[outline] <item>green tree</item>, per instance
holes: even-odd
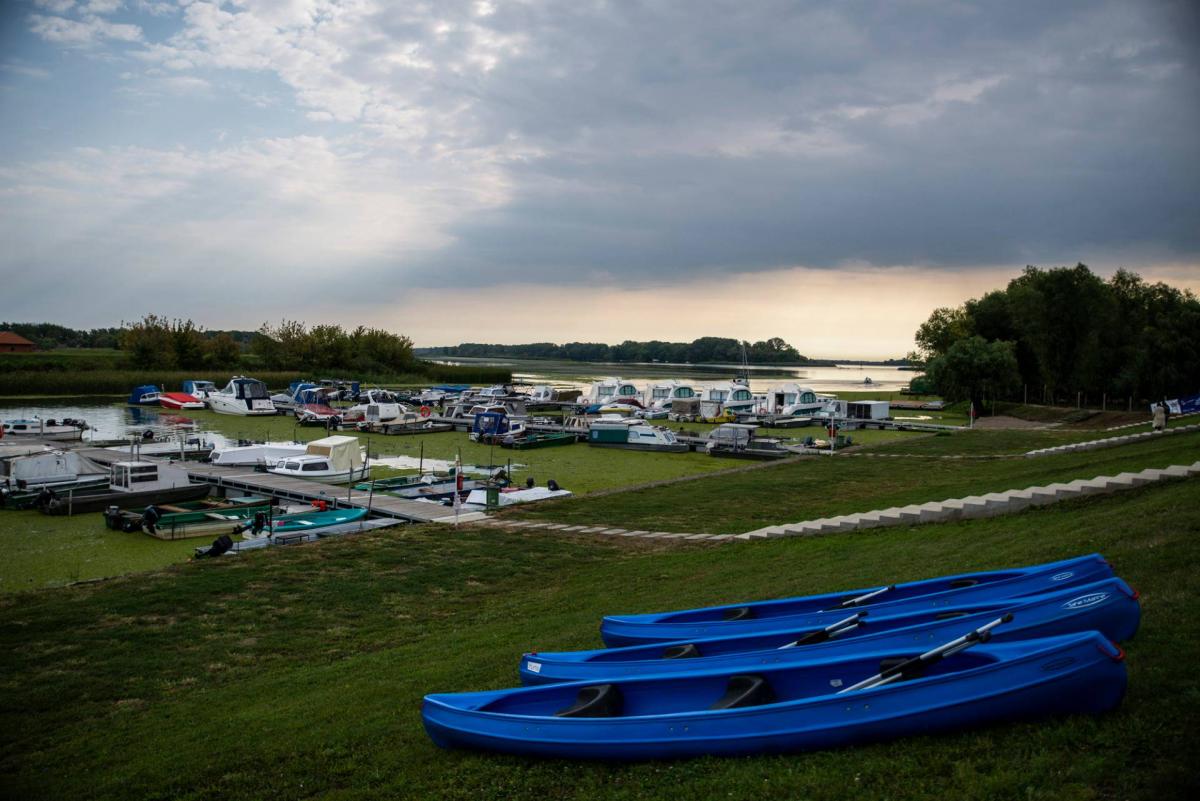
[[[1020,385],[1020,377],[1013,343],[1000,341],[989,342],[979,335],[955,341],[943,355],[930,359],[925,373],[939,395],[951,401],[970,400],[981,410],[985,398],[1005,397]]]
[[[120,348],[124,351],[131,366],[138,369],[175,369],[178,365],[171,325],[166,318],[150,313],[137,323],[123,323],[120,339]]]
[[[215,369],[226,370],[232,370],[236,368],[241,359],[241,348],[228,332],[222,332],[207,340],[205,344],[205,364]]]

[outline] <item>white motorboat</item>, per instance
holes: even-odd
[[[108,476],[110,470],[74,452],[58,450],[27,452],[32,449],[14,448],[12,457],[0,452],[0,487],[7,489],[36,489],[40,487],[70,484],[92,479],[102,479]]]
[[[785,383],[769,387],[765,397],[757,410],[763,413],[785,416],[811,417],[817,414],[827,407],[829,398],[818,395],[813,389],[793,383]]]
[[[556,484],[554,490],[547,487],[515,488],[506,488],[499,490],[496,496],[498,507],[505,507],[519,504],[535,502],[554,498],[569,497],[573,495],[571,491],[558,488]],[[488,489],[472,489],[461,507],[461,511],[485,511],[489,509],[487,502]]]
[[[44,419],[35,417],[28,419],[16,419],[4,420],[0,426],[3,437],[25,437],[57,441],[82,439],[82,432],[88,428],[85,422],[66,418],[60,421],[53,419]]]
[[[393,394],[382,389],[373,389],[360,394],[358,403],[344,410],[342,419],[347,422],[387,423],[399,420],[410,409],[403,404],[397,402]]]
[[[557,398],[556,392],[553,387],[546,385],[538,385],[532,387],[529,397],[529,403],[533,404],[554,402]]]
[[[205,402],[216,413],[244,416],[253,415],[273,415],[277,413],[265,383],[252,378],[238,376],[233,378],[223,390],[209,394]]]
[[[289,443],[254,443],[228,447],[212,451],[210,458],[211,463],[223,466],[264,465],[272,465],[283,459],[301,456],[307,452],[307,446],[303,444]]]
[[[642,403],[642,395],[635,384],[617,377],[605,377],[591,384],[587,396],[580,401],[588,405],[605,404],[615,402]]]
[[[742,380],[735,380],[709,386],[703,390],[702,399],[720,403],[723,409],[735,413],[754,413],[759,402],[753,395],[748,384]]]
[[[193,380],[185,380],[182,384],[182,388],[183,392],[196,398],[202,401],[206,399],[210,394],[217,392],[216,386],[212,381],[191,379]]]
[[[279,475],[338,483],[363,480],[369,473],[369,466],[364,463],[362,446],[356,437],[336,435],[308,442],[305,454],[277,461],[273,467],[268,467],[267,472]]]
[[[615,415],[603,417],[591,423],[588,436],[588,445],[647,451],[685,452],[690,449],[687,444],[679,442],[673,431],[664,427],[655,426],[635,418],[624,418]]]
[[[691,399],[697,396],[695,389],[689,385],[673,379],[668,381],[649,385],[645,399],[647,408],[670,412],[672,403],[676,400],[682,400]]]

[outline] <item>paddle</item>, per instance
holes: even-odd
[[[917,656],[887,667],[877,674],[847,688],[840,690],[837,695],[857,690],[878,687],[905,676],[911,676],[945,658],[960,652],[976,644],[988,641],[992,629],[1004,623],[1010,622],[1014,617],[1011,612],[958,638]]]
[[[847,608],[857,606],[862,604],[885,593],[895,589],[895,585],[889,585],[889,586],[852,598],[842,601],[837,608]]]
[[[844,619],[834,623],[820,630],[807,633],[802,637],[790,643],[780,646],[777,650],[787,649],[798,646],[818,643],[826,641],[855,628],[863,624],[862,618],[868,614],[865,610],[854,614]]]

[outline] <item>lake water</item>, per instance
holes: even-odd
[[[746,369],[736,364],[605,363],[586,363],[565,361],[477,358],[435,359],[440,363],[507,367],[512,371],[515,381],[531,384],[552,384],[559,387],[586,390],[593,381],[609,376],[618,376],[642,385],[675,379],[698,384],[707,384],[727,381]],[[840,391],[868,391],[895,392],[908,385],[919,372],[886,366],[870,365],[847,365],[830,367],[749,366],[748,371],[752,392],[765,393],[772,384],[792,382],[807,386],[818,392],[834,394]]]

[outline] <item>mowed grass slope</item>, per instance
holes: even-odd
[[[658,531],[715,533],[738,533],[766,526],[991,492],[1178,464],[1190,464],[1200,459],[1200,432],[1191,432],[1107,449],[1030,458],[976,460],[819,456],[739,474],[719,476],[593,498],[556,500],[505,511],[504,515],[574,524],[590,523]],[[960,453],[978,453],[989,445],[988,435],[981,431],[979,440],[956,434]],[[1009,432],[995,432],[1006,439]]]
[[[1195,790],[1192,731],[1199,703],[1200,483],[1190,479],[1056,505],[1002,518],[816,538],[674,547],[558,536],[424,527],[194,564],[92,586],[7,596],[0,617],[0,780],[13,798],[557,798],[685,799],[756,798],[1153,799],[1187,797]],[[1101,551],[1142,594],[1144,617],[1140,634],[1128,645],[1129,695],[1118,710],[1102,717],[1054,719],[805,755],[624,764],[541,761],[435,749],[423,733],[418,710],[424,693],[514,686],[519,655],[529,649],[597,647],[599,616],[827,591],[1064,558]]]

